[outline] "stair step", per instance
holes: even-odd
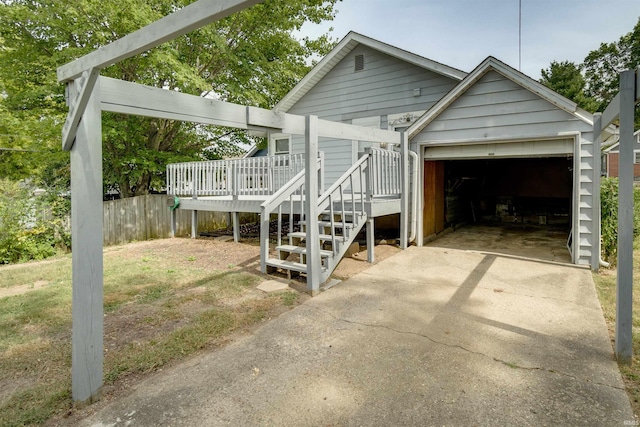
[[[317,225],[319,226],[326,227],[330,227],[332,223],[329,221],[317,221]],[[334,221],[333,224],[334,228],[338,228],[342,229],[343,225],[341,221]],[[347,229],[349,229],[353,228],[353,223],[349,222],[345,222],[344,226],[345,225]],[[299,225],[306,225],[307,221],[299,221]]]
[[[268,259],[266,262],[267,265],[273,267],[294,271],[306,273],[307,269],[307,265],[305,264],[284,260],[272,259]],[[326,268],[322,266],[322,270],[326,270]]]
[[[291,237],[295,238],[306,239],[306,232],[291,232],[293,233],[288,233],[288,236]],[[331,241],[333,236],[324,234],[319,234],[319,240],[324,241]],[[341,238],[344,236],[335,236]]]
[[[282,245],[276,247],[276,250],[291,253],[302,254],[306,255],[307,250],[306,248],[292,245]],[[320,250],[320,253],[321,257],[329,257],[333,256],[333,252],[332,251],[324,250]]]

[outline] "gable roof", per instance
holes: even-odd
[[[463,79],[467,74],[462,71],[379,41],[352,31],[347,34],[330,53],[325,56],[297,85],[276,104],[274,111],[286,112],[291,108],[358,45],[364,45],[409,63],[459,81]]]
[[[477,67],[470,73],[455,87],[434,105],[407,130],[410,139],[419,133],[478,81],[488,72],[492,70],[497,72],[506,78],[512,81],[544,99],[559,108],[569,113],[590,125],[593,125],[593,119],[592,114],[578,107],[576,103],[562,96],[540,83],[491,56],[489,56]]]

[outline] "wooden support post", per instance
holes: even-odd
[[[618,195],[619,199],[618,218],[618,255],[615,338],[615,350],[618,361],[627,364],[631,364],[633,352],[632,343],[632,310],[633,270],[633,213],[634,201],[633,194],[634,130],[635,84],[635,70],[622,72],[620,76],[620,133],[619,156],[619,186]]]
[[[418,194],[417,198],[418,202],[417,217],[416,238],[417,246],[421,248],[424,244],[424,229],[423,225],[424,217],[424,151],[423,147],[419,146],[417,147],[418,159],[418,177],[416,177],[418,185],[417,184]]]
[[[265,207],[261,207],[260,222],[260,246],[261,250],[260,263],[260,268],[262,273],[267,273],[267,267],[266,262],[269,257],[269,227],[270,219],[268,213],[267,215]]]
[[[367,255],[367,261],[370,263],[374,263],[375,259],[374,255],[375,237],[375,222],[373,217],[367,219],[366,226]]]
[[[171,209],[170,211],[171,219],[171,232],[170,237],[173,238],[176,236],[176,225],[177,227],[176,220],[177,214],[175,209]]]
[[[401,135],[401,172],[402,186],[401,201],[400,224],[400,245],[401,249],[406,249],[408,245],[409,209],[409,196],[410,192],[409,177],[408,133],[402,132]]]
[[[191,236],[192,240],[197,238],[198,228],[198,211],[196,210],[192,210]]]
[[[239,242],[240,238],[240,225],[239,214],[238,212],[234,212],[232,213],[233,221],[233,232],[234,242]]]
[[[317,295],[319,292],[321,277],[321,265],[320,252],[319,229],[317,225],[318,214],[318,190],[319,186],[317,169],[318,167],[317,157],[318,149],[318,120],[317,116],[306,116],[305,137],[305,167],[306,171],[305,178],[305,220],[307,221],[306,234],[307,287],[312,295]]]
[[[72,399],[79,405],[91,403],[99,398],[103,379],[103,218],[102,147],[101,115],[98,84],[95,84],[76,132],[76,143],[72,146],[70,155],[71,165],[71,207],[72,249]],[[73,82],[71,89],[72,98],[77,95],[77,83]]]
[[[592,239],[591,267],[592,271],[599,272],[601,252],[601,244],[600,240],[601,230],[601,203],[600,199],[601,165],[601,125],[602,113],[595,113],[593,117],[594,121],[593,130],[593,163],[592,196],[593,212]],[[579,221],[574,223],[574,230],[579,227]],[[574,186],[579,185],[577,180]],[[575,143],[580,144],[579,140]],[[577,188],[573,191],[579,191]]]

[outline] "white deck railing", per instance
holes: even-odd
[[[385,196],[398,195],[402,193],[401,156],[399,152],[371,147],[364,151],[369,154],[368,166],[369,165],[367,194],[371,196]]]
[[[167,165],[167,194],[196,197],[203,196],[234,196],[245,195],[250,196],[271,195],[304,169],[304,154],[282,155],[226,160],[221,160],[181,163]]]

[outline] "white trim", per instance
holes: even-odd
[[[358,45],[364,45],[406,62],[453,79],[459,81],[465,77],[467,73],[426,58],[354,32],[349,32],[332,51],[328,54],[288,93],[274,107],[275,111],[287,112],[296,103]]]

